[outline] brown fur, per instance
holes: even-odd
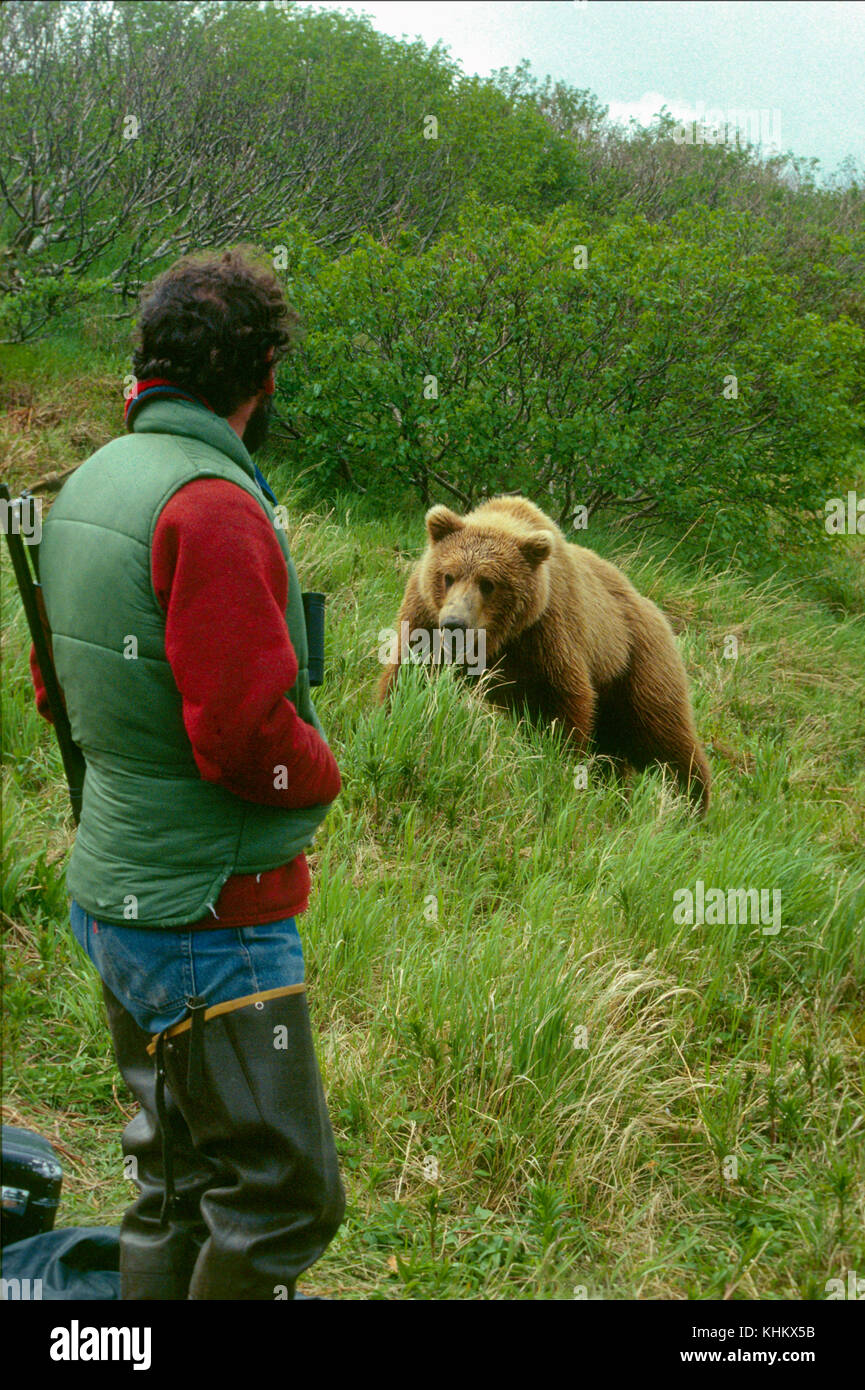
[[[487,665],[496,671],[487,698],[507,708],[523,710],[548,721],[560,719],[577,751],[589,748],[639,768],[658,761],[671,767],[702,813],[709,804],[710,771],[695,729],[686,674],[667,620],[654,603],[639,594],[622,572],[590,550],[567,542],[557,526],[527,498],[505,497],[490,500],[462,518],[440,504],[427,513],[428,548],[410,575],[396,623],[430,632],[451,622],[485,630]],[[385,668],[378,695],[384,701],[400,667],[397,662]]]

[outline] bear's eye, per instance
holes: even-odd
[[[445,574],[444,579],[444,584],[446,589],[449,589],[453,585],[454,581],[454,577],[450,574]]]
[[[494,583],[490,580],[485,578],[479,579],[479,589],[484,596],[488,596],[494,589]]]

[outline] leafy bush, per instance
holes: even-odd
[[[540,225],[469,199],[454,231],[420,254],[361,235],[351,253],[327,262],[298,228],[287,228],[288,292],[309,326],[305,344],[280,381],[300,469],[314,472],[326,488],[347,483],[383,493],[413,489],[425,505],[443,498],[469,505],[488,493],[519,490],[550,503],[563,521],[579,506],[617,505],[636,515],[662,514],[680,521],[710,518],[717,538],[732,543],[773,514],[794,520],[817,509],[839,487],[838,468],[857,436],[856,383],[863,359],[863,331],[845,318],[832,321],[796,309],[793,279],[782,279],[761,254],[740,255],[742,216],[699,208],[658,225],[636,217],[592,234],[573,204],[558,209]]]

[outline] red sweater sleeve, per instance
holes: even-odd
[[[301,807],[332,802],[340,791],[340,775],[330,748],[316,730],[302,720],[285,694],[296,680],[297,663],[284,616],[289,580],[283,555],[266,514],[250,495],[232,483],[218,479],[196,479],[180,488],[162,510],[154,534],[152,553],[153,588],[166,614],[166,653],[182,699],[184,722],[201,775],[245,799],[274,806]]]

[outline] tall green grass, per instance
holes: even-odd
[[[671,615],[692,680],[697,718],[715,776],[713,808],[700,825],[660,770],[615,784],[590,763],[588,787],[576,788],[573,761],[556,735],[498,715],[459,681],[406,669],[389,712],[374,705],[379,630],[393,623],[410,561],[423,545],[422,517],[340,498],[329,510],[288,491],[289,463],[272,473],[290,508],[290,542],[304,587],[328,592],[327,676],[316,702],[344,776],[344,790],[315,842],[311,909],[301,921],[320,1054],[349,1198],[348,1219],[306,1286],[338,1298],[824,1298],[826,1280],[864,1266],[863,1058],[865,1039],[865,737],[863,575],[854,547],[839,547],[820,573],[760,579],[662,537],[635,539],[594,526],[585,540],[616,561]],[[31,702],[25,624],[2,557],[6,1116],[58,1139],[69,1168],[63,1222],[116,1221],[128,1199],[118,1136],[132,1105],[115,1071],[96,978],[67,931],[63,864],[73,837],[58,752]],[[677,925],[672,893],[700,881],[709,886],[781,890],[782,929],[773,936],[757,925]],[[850,603],[826,603],[836,565]],[[739,660],[724,660],[724,637],[738,636]]]

